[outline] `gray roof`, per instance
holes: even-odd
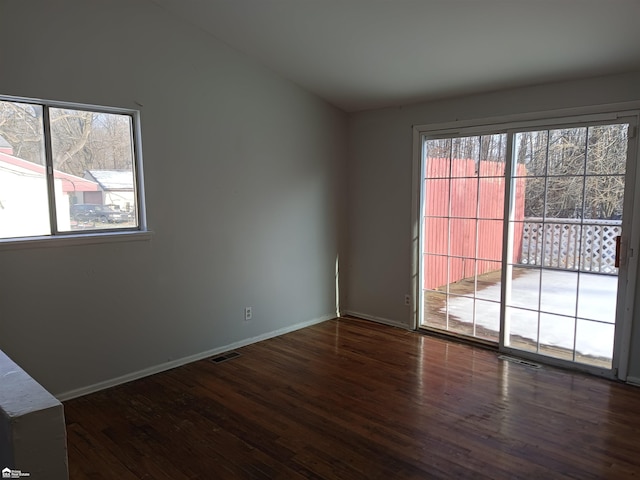
[[[1,134],[0,137],[0,148],[12,148],[12,146]]]
[[[102,189],[106,191],[111,190],[117,190],[121,191],[126,190],[133,190],[134,186],[134,180],[132,171],[128,170],[90,170],[88,172],[93,179],[99,184]]]

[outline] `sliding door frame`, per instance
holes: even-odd
[[[640,223],[632,218],[632,212],[640,213],[640,183],[638,165],[640,157],[638,126],[640,119],[640,102],[627,103],[567,109],[435,124],[413,126],[412,216],[411,229],[412,255],[411,273],[412,303],[410,323],[417,331],[424,321],[420,316],[424,309],[424,292],[422,287],[423,261],[422,247],[424,230],[423,217],[424,193],[423,189],[424,153],[423,147],[425,140],[486,135],[507,133],[506,178],[511,180],[506,182],[504,223],[509,228],[510,196],[513,187],[512,164],[514,135],[518,132],[540,129],[564,128],[597,124],[608,124],[617,122],[630,124],[627,159],[625,190],[629,190],[625,195],[623,226],[622,263],[626,268],[620,268],[617,299],[619,306],[615,325],[614,350],[611,370],[571,362],[511,348],[505,345],[504,336],[506,275],[508,266],[504,261],[509,245],[509,235],[508,228],[504,228],[502,279],[502,299],[500,309],[500,340],[498,346],[500,351],[538,360],[543,357],[545,362],[610,377],[627,380],[635,290],[638,273],[638,248],[640,244]]]

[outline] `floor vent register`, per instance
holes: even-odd
[[[212,362],[218,364],[216,363],[221,363],[232,359],[240,356],[240,353],[239,353],[235,351],[230,351],[232,352],[227,352],[213,357],[209,360]]]
[[[502,360],[508,361],[514,363],[515,363],[532,368],[538,368],[542,367],[539,364],[521,359],[504,355],[500,355],[498,358]]]

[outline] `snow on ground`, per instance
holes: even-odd
[[[576,351],[582,354],[611,358],[613,351],[614,329],[618,277],[613,276],[550,270],[523,269],[523,273],[512,281],[511,300],[507,303],[510,316],[512,335],[518,335],[536,342],[539,328],[541,344],[556,346],[573,350],[575,335]],[[476,301],[476,323],[491,330],[499,331],[499,303]],[[466,297],[450,297],[449,306],[449,313],[461,319],[470,318],[474,300]],[[500,302],[500,284],[495,284],[477,292],[477,298]],[[536,309],[540,304],[539,326],[537,312],[525,309]]]

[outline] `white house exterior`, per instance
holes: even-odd
[[[17,237],[47,235],[51,234],[48,203],[49,204],[44,166],[36,164],[14,156],[8,153],[9,149],[3,148],[0,152],[0,238],[13,238]],[[83,200],[85,192],[98,192],[97,183],[72,175],[55,170],[54,175],[54,183],[58,229],[62,231],[71,231],[69,207],[70,203],[70,197],[74,197],[74,203]]]

